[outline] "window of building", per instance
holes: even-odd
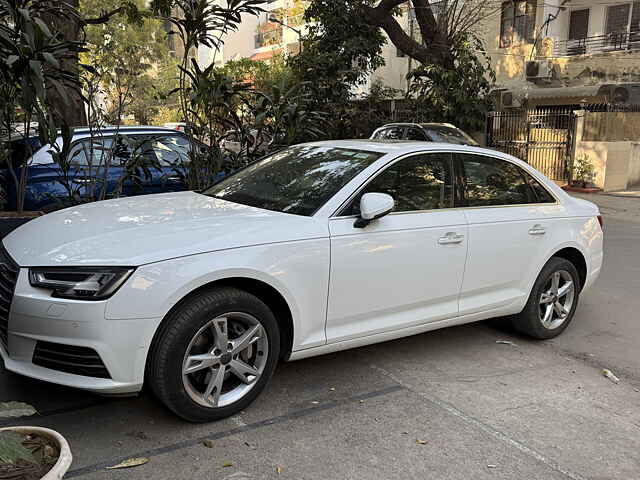
[[[527,43],[533,43],[535,34],[536,0],[516,0],[502,3],[500,41],[500,48],[505,48],[516,45]]]
[[[583,39],[588,36],[588,31],[589,15],[590,9],[586,9],[574,10],[570,12],[569,29],[568,40],[578,40]]]

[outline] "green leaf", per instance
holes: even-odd
[[[27,416],[31,416],[37,413],[36,409],[32,406],[26,403],[14,401],[6,402],[0,403],[0,418],[7,418]]]
[[[46,62],[52,66],[58,68],[60,66],[58,61],[51,53],[47,52],[43,52],[42,54]]]
[[[24,441],[24,437],[22,434],[8,430],[0,431],[0,464],[5,463],[13,464],[18,460],[25,460],[29,462],[36,463],[36,461],[31,453],[22,443]]]

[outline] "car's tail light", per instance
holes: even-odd
[[[602,215],[599,215],[598,214],[597,219],[600,225],[601,229],[603,229],[603,219]]]

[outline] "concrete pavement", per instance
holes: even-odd
[[[606,260],[601,280],[583,298],[573,324],[559,339],[538,343],[488,322],[451,328],[363,348],[281,365],[269,389],[246,412],[226,420],[205,425],[188,425],[169,414],[147,393],[132,399],[109,400],[0,373],[0,400],[22,400],[34,404],[44,415],[11,423],[35,423],[60,430],[70,441],[76,458],[68,478],[101,479],[276,479],[490,479],[640,479],[640,294],[640,254],[640,199],[587,196],[603,206],[606,232]],[[124,458],[147,456],[150,463],[130,470],[104,470]],[[622,378],[618,385],[601,376],[601,367],[609,368]],[[202,444],[205,439],[212,440],[212,449]],[[497,340],[510,340],[512,344],[497,344]]]

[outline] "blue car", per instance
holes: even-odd
[[[41,146],[37,137],[12,141],[10,150],[13,165],[28,165],[18,168],[16,173],[19,179],[20,168],[27,168],[27,185],[24,210],[35,211],[52,211],[73,203],[100,198],[100,192],[106,188],[105,198],[186,190],[185,178],[191,144],[188,136],[182,132],[162,127],[119,127],[101,128],[98,132],[83,128],[75,129],[68,160],[70,167],[67,175],[51,156],[51,145]],[[0,170],[0,181],[4,190],[6,202],[4,210],[16,210],[16,187],[7,167]],[[57,143],[61,147],[62,139],[58,137]],[[207,148],[199,143],[198,148]]]

